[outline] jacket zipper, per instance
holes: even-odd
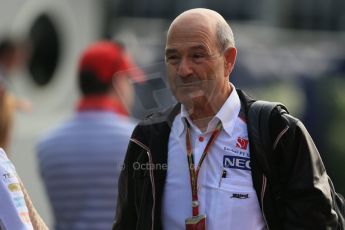
[[[261,197],[261,209],[265,223],[267,227],[267,230],[269,230],[269,226],[265,215],[264,208],[264,197],[266,189],[267,183],[267,179],[265,175],[263,173],[263,179],[262,177],[263,183],[262,181]]]
[[[153,172],[153,167],[149,167],[150,177],[151,184],[152,188],[153,202],[153,206],[151,212],[151,222],[152,220],[151,230],[155,229],[154,228],[154,222],[155,204],[155,199],[156,195],[155,194],[155,186]],[[151,152],[149,148],[141,142],[136,139],[132,138],[130,140],[145,150],[148,156],[149,160],[149,164],[152,165],[153,165],[153,162]]]
[[[267,229],[268,230],[270,229],[264,212],[264,198],[266,190],[267,184],[267,178],[263,173],[263,179],[262,177],[263,183],[262,181],[261,198],[261,209],[265,223],[266,223]],[[289,128],[289,126],[286,126],[277,136],[275,141],[274,142],[273,147],[273,151],[274,151],[282,137],[288,130]]]
[[[277,146],[280,140],[284,134],[288,131],[289,127],[290,126],[286,126],[277,136],[275,142],[274,140],[273,149],[274,151]]]

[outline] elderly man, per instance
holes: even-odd
[[[170,109],[150,116],[135,128],[127,152],[124,169],[119,180],[119,193],[117,213],[113,229],[212,229],[251,230],[274,229],[333,229],[336,225],[336,216],[332,209],[329,183],[321,180],[326,174],[319,154],[306,130],[300,122],[293,118],[282,119],[282,116],[276,116],[275,125],[281,129],[276,141],[276,154],[281,155],[282,162],[279,171],[283,185],[283,202],[274,202],[275,194],[258,164],[256,154],[250,150],[253,142],[249,142],[247,121],[248,109],[254,100],[228,82],[236,60],[236,50],[232,30],[220,14],[209,9],[192,9],[181,14],[172,23],[168,31],[165,54],[169,82],[172,92],[179,103]]]

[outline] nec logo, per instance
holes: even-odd
[[[250,163],[250,159],[242,157],[238,157],[225,155],[223,158],[223,167],[226,168],[231,168],[245,170],[251,170]]]
[[[248,146],[248,142],[249,143],[248,139],[243,139],[245,138],[238,137],[237,140],[236,147],[241,149],[246,150]]]

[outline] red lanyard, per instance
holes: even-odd
[[[199,215],[199,203],[198,198],[197,185],[198,175],[203,162],[205,158],[208,153],[208,151],[220,133],[222,129],[222,125],[221,121],[219,121],[208,142],[199,161],[198,165],[196,169],[194,169],[194,156],[191,144],[190,129],[188,122],[186,118],[186,142],[187,156],[189,167],[191,185],[192,193],[192,200],[193,216],[195,216]]]

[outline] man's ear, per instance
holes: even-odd
[[[111,90],[115,92],[116,90],[116,88],[118,84],[117,81],[118,83],[118,79],[116,78],[118,78],[117,74],[114,74],[112,78],[111,85]]]
[[[112,82],[111,89],[110,89],[113,94],[115,94],[115,96],[119,96],[121,93],[120,88],[121,90],[122,78],[124,78],[121,74],[117,73],[115,73],[112,78]]]
[[[124,73],[115,73],[113,77],[112,78],[112,85],[111,89],[113,93],[115,93],[116,96],[120,98],[124,95],[121,95],[125,93],[122,91],[126,88],[125,85],[126,84],[128,84],[128,78],[126,74]]]
[[[228,77],[232,71],[234,67],[236,61],[237,51],[235,47],[229,47],[224,53],[224,58],[225,72],[225,77]]]

